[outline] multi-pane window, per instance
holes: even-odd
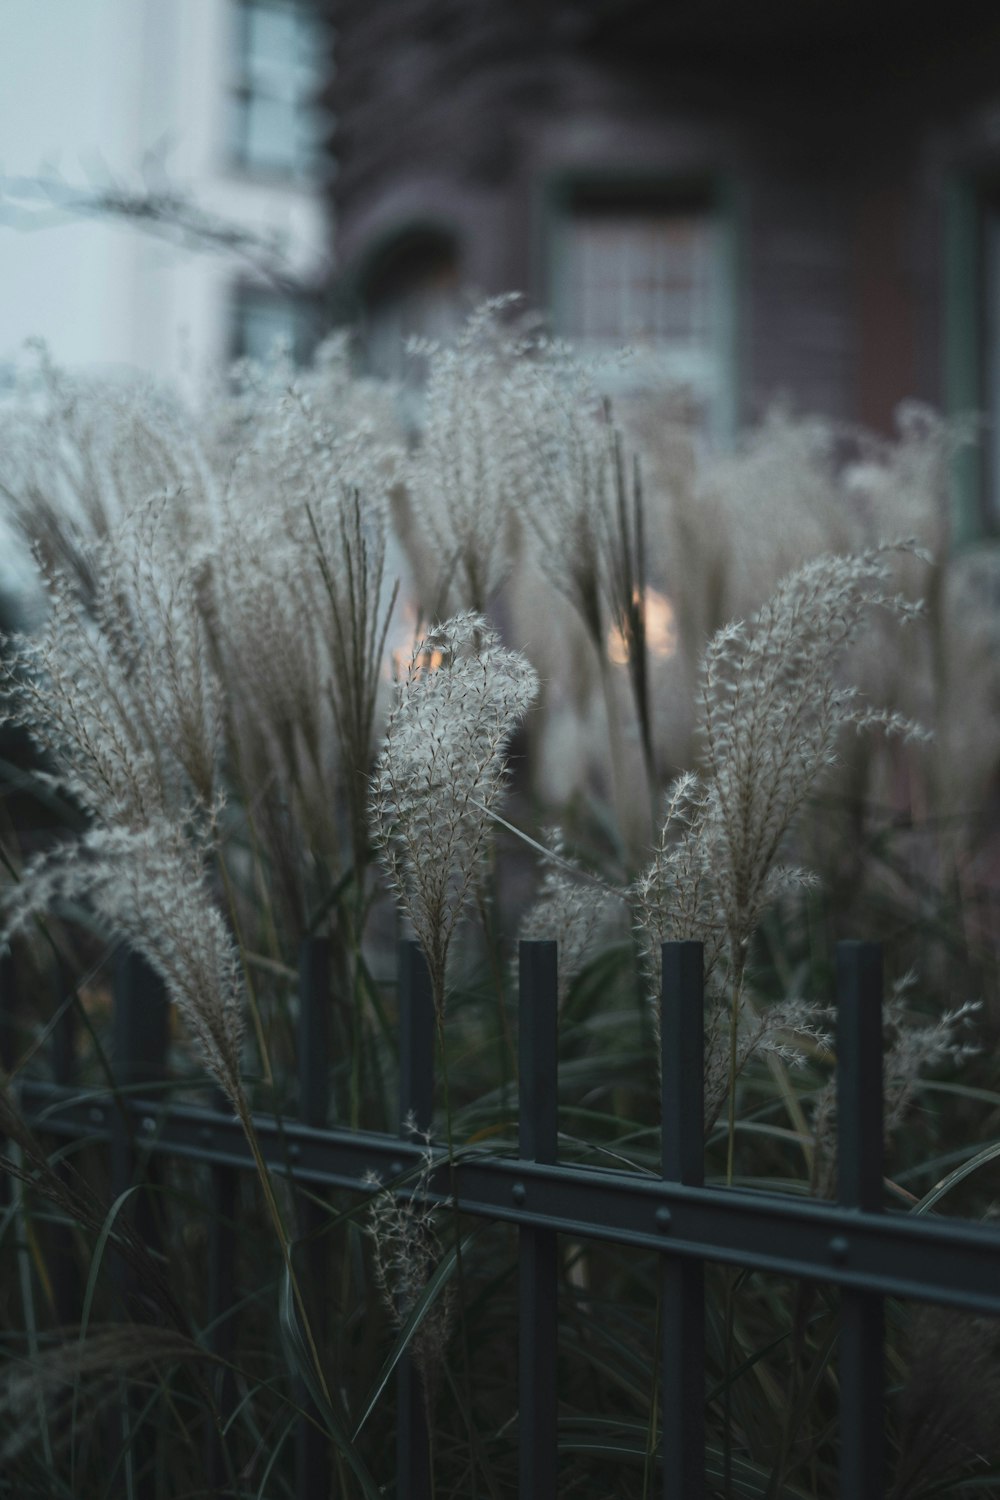
[[[625,345],[636,351],[636,370],[652,371],[687,390],[706,428],[719,428],[729,374],[728,341],[730,290],[726,283],[721,225],[715,212],[705,202],[664,202],[646,195],[572,195],[558,225],[552,294],[553,312],[558,329],[592,356],[613,355]]]
[[[235,11],[235,74],[233,92],[233,149],[236,160],[246,169],[287,174],[299,178],[309,177],[318,170],[324,119],[316,101],[329,67],[329,42],[313,0],[237,0]]]
[[[253,285],[239,285],[234,292],[231,308],[230,352],[233,359],[246,358],[264,363],[268,362],[279,349],[287,351],[297,365],[308,361],[323,333],[324,324],[319,300],[306,295],[298,296],[277,293]]]

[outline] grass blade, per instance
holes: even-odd
[[[454,1246],[441,1260],[414,1305],[375,1381],[353,1435],[356,1440],[373,1412],[399,1360],[408,1347],[419,1328],[427,1312],[446,1283],[454,1272],[458,1257],[458,1250]],[[480,1231],[474,1229],[462,1242],[461,1249],[464,1254]]]

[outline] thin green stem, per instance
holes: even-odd
[[[274,1077],[270,1062],[269,1052],[250,968],[245,956],[247,948],[241,934],[234,889],[231,882],[225,860],[220,849],[218,862],[238,948],[247,998],[261,1061],[262,1073],[266,1083],[273,1088]]]
[[[290,1241],[273,1189],[270,1172],[262,1153],[256,1131],[245,1099],[241,1098],[236,1102],[238,1116],[248,1142],[261,1185],[266,1207],[273,1226],[302,1326],[309,1353],[323,1397],[332,1410],[333,1406],[328,1386],[302,1293],[292,1260]]]
[[[738,1272],[727,1266],[724,1271],[724,1325],[725,1329],[723,1407],[723,1493],[727,1500],[731,1500],[732,1492],[732,1381],[734,1334],[734,1278]]]
[[[427,1381],[423,1381],[424,1410],[427,1436],[427,1442],[430,1495],[433,1499],[436,1493],[436,1445],[434,1435],[433,1413],[430,1392]]]
[[[658,1275],[654,1328],[654,1361],[643,1475],[642,1500],[649,1500],[650,1490],[653,1478],[658,1425],[658,1409],[662,1307],[662,1280]]]
[[[598,648],[599,670],[605,703],[610,763],[611,798],[617,820],[627,865],[632,866],[635,858],[636,831],[625,815],[631,801],[627,794],[624,780],[625,760],[625,749],[615,701],[614,683],[602,642]]]
[[[724,1318],[725,1337],[724,1356],[723,1422],[723,1493],[727,1500],[732,1500],[732,1382],[734,1335],[734,1278],[737,1273],[727,1267],[725,1271]],[[736,1087],[738,1068],[738,1028],[741,1004],[742,970],[738,965],[734,973],[732,988],[729,1033],[729,1071],[728,1086],[726,1186],[731,1188],[734,1176]]]
[[[497,1048],[501,1118],[505,1120],[510,1082],[517,1073],[517,1059],[514,1041],[507,1012],[504,982],[498,958],[499,945],[495,940],[487,902],[481,890],[477,890],[477,906],[485,937],[491,977],[495,993],[498,1017]]]
[[[734,978],[731,999],[729,1034],[729,1064],[728,1083],[726,1186],[732,1187],[734,1176],[736,1120],[736,1088],[738,1068],[738,1029],[741,1004],[741,986],[738,979]]]

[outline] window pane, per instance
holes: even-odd
[[[314,102],[327,64],[326,37],[312,9],[304,4],[283,3],[279,0],[242,0],[235,36],[238,54],[234,61],[237,97],[235,141],[238,158],[249,166],[304,174],[317,165],[318,148],[323,122]]]
[[[269,166],[296,166],[301,158],[301,133],[298,113],[293,102],[252,95],[247,103],[245,150],[247,159],[253,164]]]
[[[572,214],[569,227],[569,260],[564,314],[565,332],[579,338],[653,343],[703,340],[709,333],[712,247],[712,225],[708,215],[674,214],[668,215],[622,210],[614,213],[578,211]]]
[[[254,5],[249,11],[247,34],[247,63],[250,71],[288,70],[297,67],[300,19],[295,10],[281,6]]]
[[[231,336],[232,358],[247,358],[261,362],[268,362],[279,348],[287,350],[298,365],[309,359],[321,335],[321,326],[319,304],[307,296],[297,299],[268,292],[258,287],[238,287],[233,294]]]
[[[294,342],[294,321],[286,309],[250,304],[239,309],[236,339],[241,356],[263,362],[271,357],[278,346],[291,347]]]

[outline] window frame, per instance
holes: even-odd
[[[945,326],[944,369],[945,411],[949,419],[990,416],[990,397],[1000,403],[1000,346],[997,350],[995,372],[996,392],[990,392],[989,318],[996,320],[996,335],[1000,344],[1000,263],[997,268],[993,290],[994,308],[990,311],[991,288],[987,283],[986,241],[990,220],[994,213],[1000,228],[1000,168],[956,173],[946,185],[944,281]],[[1000,539],[1000,432],[990,438],[981,433],[976,442],[960,444],[952,459],[952,542],[957,548]]]
[[[250,352],[241,333],[241,308],[256,303],[260,306],[286,310],[302,323],[293,334],[290,355],[293,365],[298,368],[308,364],[318,346],[331,330],[332,325],[322,292],[305,288],[294,290],[275,288],[250,279],[238,278],[229,287],[226,310],[226,345],[228,363],[261,357]],[[307,335],[302,332],[308,321],[314,325]],[[262,355],[265,360],[271,357],[271,349]]]
[[[298,187],[320,183],[325,175],[321,129],[315,129],[308,151],[293,154],[292,158],[268,160],[254,156],[249,149],[248,117],[254,98],[267,99],[275,97],[260,88],[250,65],[250,26],[252,10],[272,8],[296,12],[316,28],[318,37],[324,34],[324,17],[314,0],[230,0],[229,81],[227,95],[229,117],[226,132],[226,154],[230,167],[244,176],[267,182],[284,182]],[[317,96],[324,86],[316,69],[316,87],[296,97],[293,107],[298,124],[306,111],[319,118],[320,110]]]
[[[725,172],[669,173],[639,169],[574,167],[549,174],[542,186],[535,257],[542,305],[547,308],[555,331],[561,334],[558,289],[566,261],[569,224],[575,208],[582,203],[634,204],[662,212],[700,210],[714,217],[717,233],[717,272],[725,293],[714,341],[720,376],[719,387],[711,400],[710,433],[715,444],[729,450],[736,444],[741,416],[740,324],[743,253],[742,210],[736,182]]]

